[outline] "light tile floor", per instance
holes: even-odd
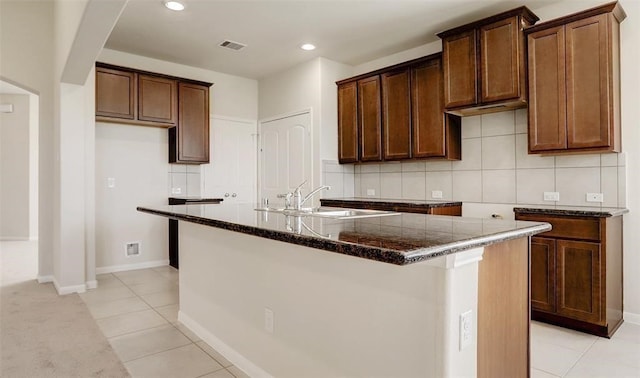
[[[98,275],[98,288],[81,295],[105,335],[133,377],[158,377],[163,376],[227,378],[247,376],[178,321],[178,271],[169,266],[157,268]],[[532,378],[555,377],[640,377],[640,325],[624,323],[611,340],[537,322],[532,322],[531,343]]]
[[[98,287],[81,295],[97,323],[128,370],[133,377],[202,377],[221,378],[248,377],[244,373],[185,327],[177,321],[178,313],[178,271],[171,266],[98,275]]]

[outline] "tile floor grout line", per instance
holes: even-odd
[[[562,375],[562,377],[566,377],[576,366],[584,357],[589,350],[597,343],[598,339],[595,339],[591,345],[584,351],[572,366],[568,369],[566,373]]]
[[[106,334],[105,336],[107,339],[108,340],[115,338],[130,335],[139,332],[146,331],[154,329],[163,327],[169,325],[171,325],[171,323],[167,322],[167,324],[164,324],[148,328],[141,329],[129,332],[123,333],[124,334],[115,335],[110,337],[106,337]],[[104,336],[104,331],[103,334]]]
[[[196,344],[193,342],[188,343],[190,344],[179,345],[181,346],[172,347],[168,349],[148,354],[130,360],[124,361],[122,361],[125,366],[125,368],[127,363],[131,362],[155,355],[166,352],[184,347],[185,347],[191,344]]]
[[[112,318],[119,316],[131,314],[139,312],[147,311],[153,308],[148,308],[146,309],[136,310],[125,312],[118,314],[112,315],[105,317],[98,318],[94,317],[94,320],[98,321]]]

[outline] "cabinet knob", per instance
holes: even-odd
[[[229,197],[229,193],[225,193],[224,196],[225,197]]]
[[[238,194],[234,193],[233,192],[232,197],[236,198],[234,197],[237,197],[237,195]]]

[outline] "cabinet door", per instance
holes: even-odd
[[[382,148],[381,144],[382,140],[380,93],[380,76],[374,76],[369,78],[358,80],[358,114],[360,137],[360,143],[361,161],[378,161],[382,160]]]
[[[532,309],[540,310],[554,313],[556,300],[555,294],[556,258],[556,243],[554,239],[535,237],[531,237],[531,244],[531,304]]]
[[[565,76],[565,36],[564,27],[560,26],[528,34],[528,71],[529,93],[528,125],[529,139],[529,148],[530,152],[562,149],[566,149],[566,99]]]
[[[605,320],[601,317],[601,306],[605,303],[601,294],[602,277],[604,273],[600,244],[594,243],[563,240],[557,240],[557,306],[556,310],[557,314],[579,320],[598,323]]]
[[[444,88],[445,108],[452,108],[469,105],[473,105],[477,103],[477,66],[476,43],[476,30],[475,29],[453,36],[446,37],[443,41]]]
[[[357,119],[357,82],[352,82],[346,83],[338,86],[338,158],[340,163],[350,163],[358,161],[358,124]]]
[[[179,83],[179,123],[177,127],[177,162],[209,163],[209,88],[205,86],[187,83]]]
[[[612,89],[609,78],[612,63],[608,55],[609,47],[609,42],[607,30],[607,15],[603,14],[574,22],[566,25],[566,63],[567,85],[567,114],[568,148],[608,147],[613,142],[609,131],[613,121],[611,115]]]
[[[520,78],[525,73],[519,71],[524,68],[520,56],[521,43],[520,38],[519,16],[514,16],[479,28],[480,36],[481,98],[482,103],[519,98],[521,94]]]
[[[96,116],[127,119],[135,119],[136,116],[135,112],[136,74],[132,72],[122,71],[100,67],[96,67]]]
[[[177,82],[175,80],[139,74],[138,79],[138,119],[142,121],[147,121],[165,123],[176,126],[177,120]]]
[[[411,69],[411,92],[413,131],[413,157],[425,158],[430,157],[444,157],[446,153],[445,142],[445,128],[443,108],[443,83],[441,62],[438,58]]]
[[[381,75],[382,87],[382,98],[383,132],[384,139],[383,148],[383,156],[384,160],[391,160],[406,159],[411,157],[411,111],[410,88],[410,73],[409,68],[405,70],[385,73]]]

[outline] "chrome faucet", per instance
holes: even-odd
[[[325,190],[330,190],[331,188],[330,186],[326,185],[321,186],[315,189],[305,196],[303,198],[301,192],[302,186],[307,182],[306,180],[296,188],[293,193],[293,208],[296,210],[301,210],[303,204],[307,201],[314,195],[322,190],[327,189]]]

